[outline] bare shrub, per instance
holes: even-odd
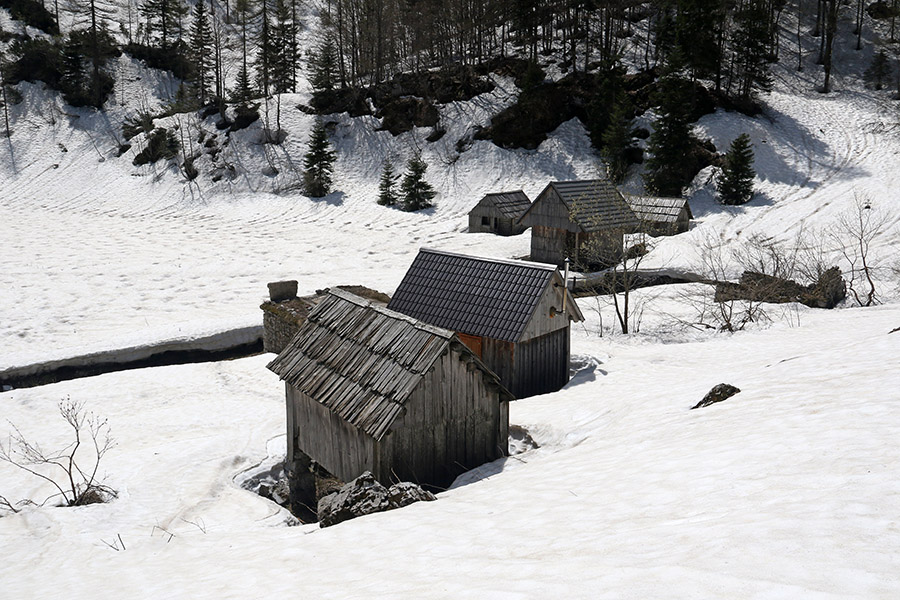
[[[887,214],[874,207],[867,196],[856,194],[854,206],[839,216],[829,231],[830,238],[835,242],[848,267],[845,276],[848,282],[848,288],[855,302],[861,306],[871,306],[879,303],[877,279],[884,266],[873,251],[872,246],[886,229],[888,222]]]
[[[62,506],[77,506],[105,502],[117,496],[117,492],[101,482],[98,476],[101,459],[116,444],[111,437],[107,420],[85,411],[83,403],[74,401],[67,397],[59,402],[58,406],[61,417],[71,429],[75,440],[60,450],[46,451],[36,442],[27,439],[17,426],[11,423],[12,431],[6,443],[0,443],[0,459],[52,485],[58,491],[40,503],[42,505],[55,498],[60,498]],[[0,495],[0,507],[17,513],[17,507],[35,503],[29,499],[13,503]]]

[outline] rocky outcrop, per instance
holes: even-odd
[[[721,383],[715,386],[705,395],[703,399],[690,409],[695,409],[704,407],[723,401],[742,391],[738,388],[729,384]]]
[[[406,482],[399,483],[387,488],[377,481],[372,473],[367,471],[342,487],[339,491],[321,498],[318,503],[318,518],[320,527],[328,527],[361,516],[403,507],[419,501],[430,501],[435,499],[434,495],[414,483]]]
[[[758,302],[777,303],[797,302],[813,308],[832,308],[845,299],[846,293],[846,285],[838,267],[833,267],[823,272],[815,284],[805,286],[791,280],[746,270],[742,275],[738,283],[720,282],[716,283],[715,302],[723,302],[738,300],[746,300]]]

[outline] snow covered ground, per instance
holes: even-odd
[[[109,504],[74,508],[32,508],[1,518],[0,598],[259,598],[299,593],[332,598],[392,596],[498,598],[586,597],[894,598],[900,596],[900,446],[900,371],[898,367],[900,304],[825,312],[792,307],[769,327],[730,336],[684,330],[690,314],[677,286],[640,293],[649,300],[640,336],[600,336],[597,313],[574,329],[573,352],[582,369],[564,391],[514,403],[510,422],[526,427],[541,447],[469,473],[438,500],[320,530],[313,526],[287,527],[285,511],[236,485],[241,473],[283,452],[283,389],[265,365],[269,357],[123,372],[0,394],[1,414],[48,448],[67,440],[55,403],[67,395],[107,418],[118,444],[102,465],[121,497]],[[527,255],[530,234],[509,238],[465,233],[467,211],[487,192],[522,188],[532,199],[549,180],[594,177],[599,166],[580,123],[564,123],[537,151],[506,151],[482,141],[458,155],[454,144],[515,96],[511,83],[498,77],[495,92],[441,109],[448,133],[436,144],[426,144],[427,128],[397,137],[373,130],[373,119],[334,116],[337,192],[317,201],[292,188],[312,118],[293,108],[309,95],[284,97],[285,147],[233,144],[232,155],[248,172],[237,182],[188,185],[173,169],[132,167],[129,156],[115,158],[119,141],[101,117],[63,107],[52,96],[34,90],[14,111],[15,135],[0,145],[0,220],[4,231],[0,267],[0,368],[257,326],[268,280],[299,279],[301,293],[337,284],[362,284],[391,293],[420,246],[502,257]],[[658,242],[644,266],[695,267],[697,241],[713,236],[732,246],[756,233],[790,241],[800,230],[820,232],[864,194],[889,222],[872,250],[882,265],[885,298],[896,297],[896,280],[889,270],[900,250],[900,142],[892,131],[898,117],[887,96],[861,91],[849,76],[828,96],[784,65],[760,120],[721,112],[703,118],[698,128],[722,150],[742,131],[752,134],[760,195],[744,207],[722,207],[713,200],[707,172],[692,186],[693,230]],[[409,214],[375,205],[378,172],[384,157],[401,163],[419,148],[429,165],[428,178],[439,191],[435,210]],[[48,488],[0,462],[0,494],[12,499],[46,497]],[[709,388],[724,381],[744,390],[723,404],[689,412]],[[259,136],[258,126],[236,135]],[[273,163],[279,175],[262,174]]]

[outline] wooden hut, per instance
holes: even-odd
[[[486,194],[476,206],[469,212],[469,232],[487,232],[505,236],[520,234],[528,228],[518,222],[531,205],[529,198],[522,190]]]
[[[299,333],[268,366],[285,381],[287,401],[287,447],[288,465],[311,458],[336,477],[348,482],[368,469],[385,485],[401,480],[445,488],[463,471],[508,454],[508,401],[514,399],[497,378],[450,330],[438,328],[379,306],[343,290],[330,289],[309,314]]]
[[[673,235],[687,231],[691,220],[693,216],[687,199],[682,197],[656,197],[625,194],[625,198],[640,223],[639,230],[654,235]]]
[[[569,377],[570,321],[583,321],[583,315],[564,286],[563,279],[555,266],[523,261],[481,258],[421,248],[387,307],[433,325],[455,331],[461,340],[498,375],[504,386],[518,398],[555,391],[567,383]]]
[[[611,182],[601,179],[589,180],[552,182],[544,189],[520,220],[521,224],[532,227],[531,248],[531,260],[562,266],[567,257],[581,269],[612,264],[621,257],[624,233],[635,230],[639,225],[637,219],[622,195]]]

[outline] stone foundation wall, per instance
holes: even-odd
[[[289,322],[275,314],[268,311],[264,311],[264,324],[263,347],[266,352],[280,353],[300,328],[299,324]]]

